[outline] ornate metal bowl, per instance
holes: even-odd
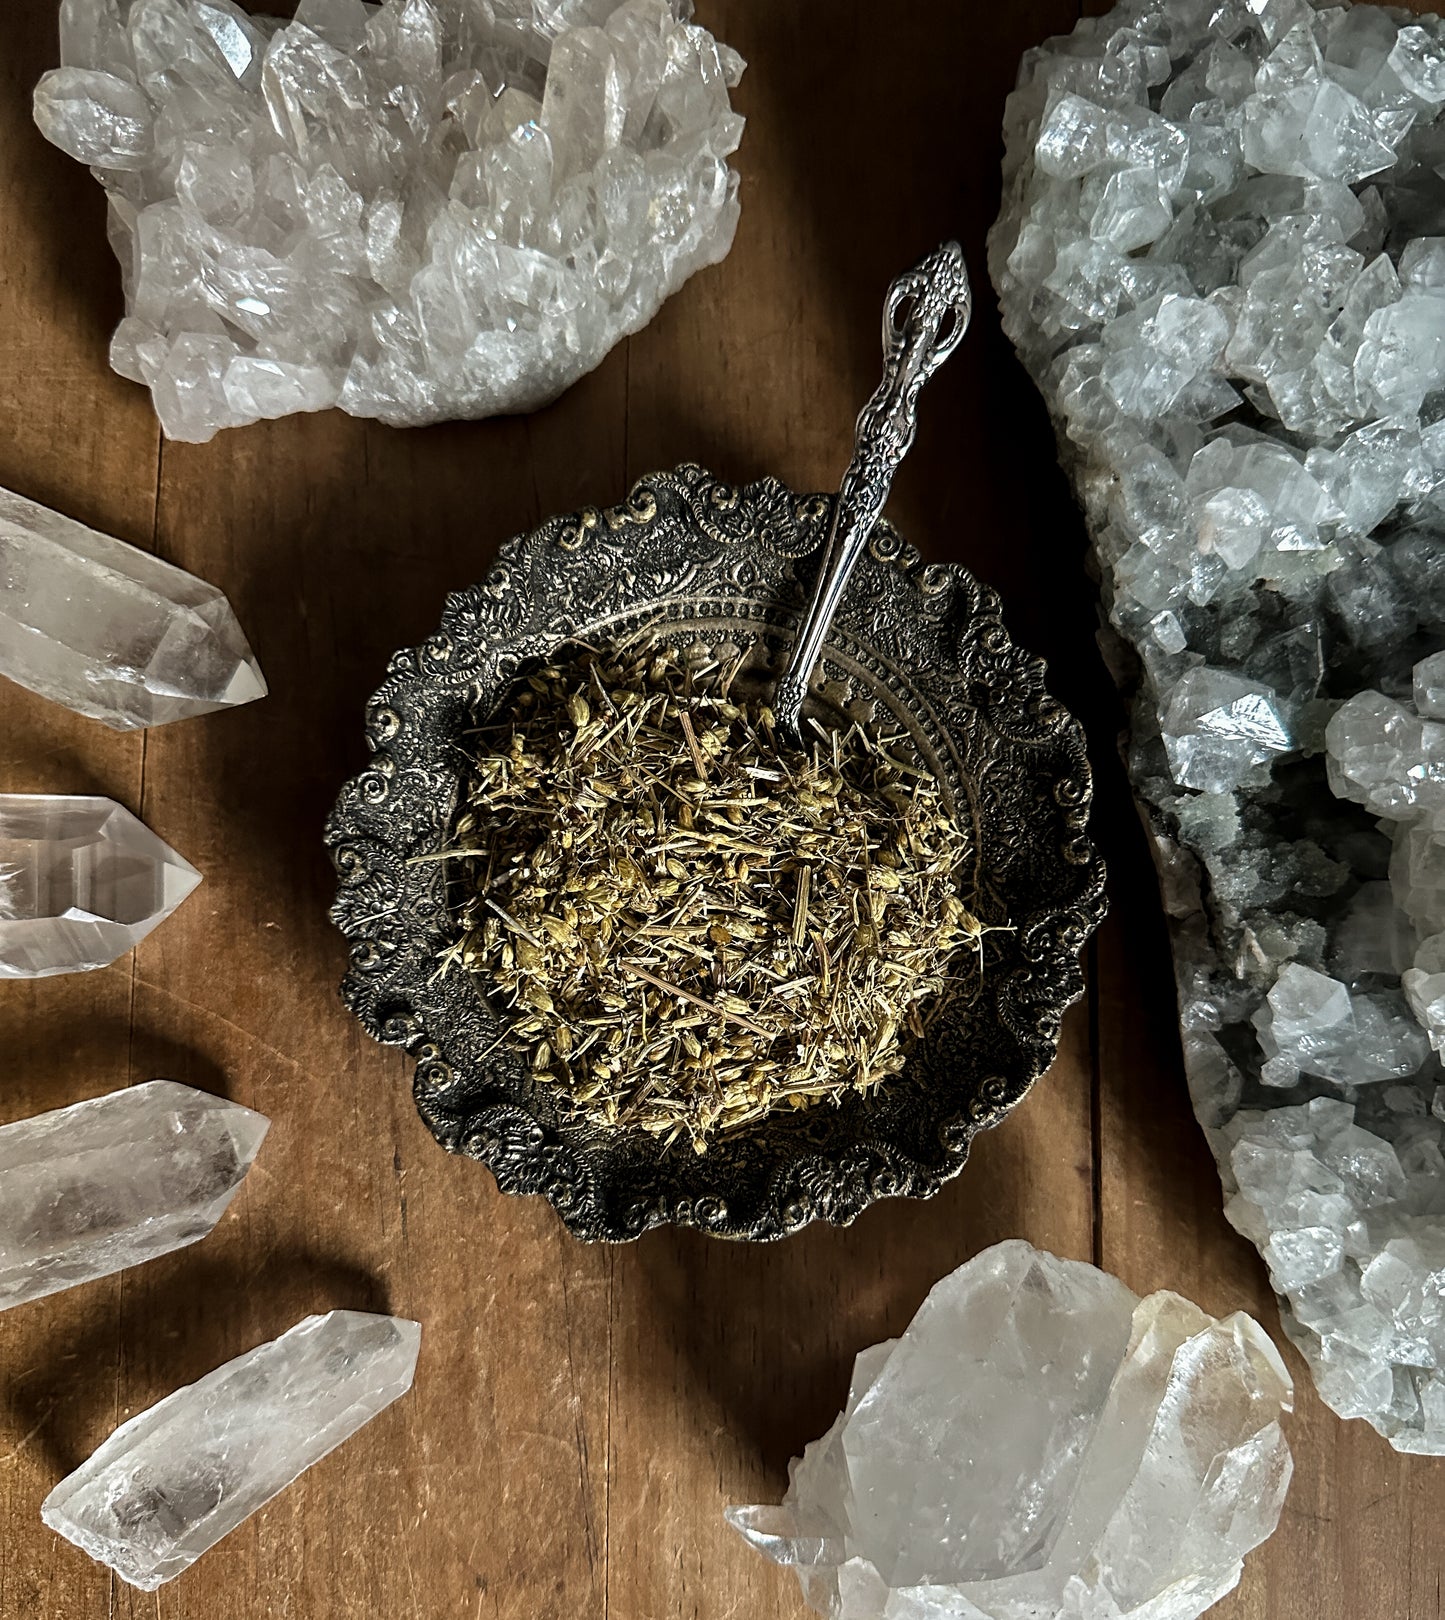
[[[666,1221],[733,1238],[777,1239],[818,1218],[844,1225],[882,1196],[928,1197],[963,1167],[973,1135],[1004,1116],[1054,1057],[1062,1014],[1083,990],[1078,953],[1103,913],[1103,867],[1086,832],[1092,784],[1081,729],[1045,691],[1043,663],[1010,644],[995,595],[959,566],[926,565],[886,522],[877,527],[829,634],[809,705],[836,714],[886,718],[904,730],[972,837],[975,910],[1015,929],[988,935],[985,968],[934,1009],[903,1070],[872,1095],[774,1117],[715,1143],[705,1154],[569,1119],[502,1038],[502,1025],[475,981],[460,973],[437,977],[437,955],[456,935],[447,862],[416,860],[445,849],[469,762],[462,734],[505,705],[514,681],[569,640],[616,644],[643,633],[743,654],[745,679],[777,680],[832,513],[831,497],[797,495],[774,479],[738,489],[691,465],[639,481],[623,505],[557,518],[505,545],[488,580],[449,599],[439,631],[418,648],[397,653],[366,715],[372,763],[343,790],[325,834],[341,879],[333,917],[351,943],[343,998],[377,1040],[406,1047],[417,1062],[414,1090],[419,1112],[442,1146],[486,1163],[505,1192],[545,1195],[579,1238],[626,1241]]]

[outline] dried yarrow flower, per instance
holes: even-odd
[[[840,733],[820,729],[810,754],[780,746],[766,703],[734,694],[736,669],[686,661],[670,648],[650,642],[621,654],[583,650],[532,675],[508,719],[485,728],[450,855],[463,863],[460,931],[442,966],[475,974],[541,1083],[552,1085],[586,1118],[609,1127],[635,1127],[697,1148],[778,1108],[801,1108],[875,1087],[903,1066],[906,1038],[920,1034],[930,1005],[978,947],[985,929],[964,902],[969,840],[947,812],[937,781],[894,753],[898,742],[855,725]]]

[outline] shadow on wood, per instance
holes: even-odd
[[[691,1392],[680,1406],[680,1416],[706,1433],[714,1423],[755,1460],[750,1471],[781,1487],[788,1460],[827,1428],[846,1398],[854,1357],[864,1348],[902,1332],[935,1282],[983,1248],[1024,1229],[1023,1194],[1015,1204],[997,1173],[971,1179],[968,1165],[961,1176],[929,1201],[893,1200],[871,1207],[847,1230],[818,1223],[777,1244],[725,1244],[694,1232],[660,1231],[646,1235],[623,1259],[649,1290],[640,1329],[639,1377],[669,1389]]]
[[[284,1333],[306,1315],[341,1309],[387,1313],[387,1290],[372,1274],[305,1251],[275,1252],[258,1265],[208,1256],[194,1248],[147,1263],[147,1272],[165,1277],[146,1292],[144,1321],[138,1323],[125,1286],[126,1273],[13,1309],[46,1312],[54,1329],[36,1340],[43,1348],[35,1366],[8,1374],[0,1393],[13,1428],[42,1453],[56,1480],[77,1468],[118,1423],[252,1347]],[[138,1377],[132,1387],[134,1407],[117,1415],[115,1380],[95,1377],[96,1369],[113,1364],[118,1342],[131,1343]]]
[[[78,979],[92,977],[76,975],[6,987],[7,993],[27,996],[32,1002],[31,1020],[44,1020],[51,1036],[31,1052],[25,1066],[24,1113],[10,1108],[0,1080],[0,1123],[9,1123],[114,1092],[140,1080],[172,1079],[219,1096],[230,1097],[230,1077],[215,1061],[162,1027],[133,1014],[128,996],[123,1004],[105,1001],[82,1017],[52,1015],[74,1000]],[[104,973],[130,980],[130,958]]]

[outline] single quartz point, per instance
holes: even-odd
[[[0,1128],[0,1310],[109,1274],[199,1241],[214,1228],[242,1183],[268,1129],[269,1120],[247,1108],[170,1081],[157,1080]]]
[[[401,1396],[412,1384],[420,1339],[418,1323],[383,1315],[337,1311],[306,1318],[285,1334],[232,1360],[125,1423],[47,1497],[40,1510],[46,1523],[133,1586],[150,1591],[178,1575],[279,1492]]]
[[[1219,1322],[1172,1292],[1140,1299],[1107,1273],[1012,1241],[988,1250],[936,1285],[902,1337],[859,1354],[846,1408],[830,1430],[794,1461],[782,1506],[731,1508],[726,1517],[754,1548],[796,1571],[809,1605],[832,1620],[1166,1620],[1193,1620],[1238,1584],[1243,1558],[1276,1528],[1293,1467],[1279,1416],[1292,1408],[1292,1384],[1279,1354],[1258,1324],[1242,1313]]]
[[[291,20],[251,14],[229,0],[62,0],[60,68],[43,76],[33,98],[35,119],[46,138],[92,168],[110,198],[111,239],[123,265],[127,312],[111,343],[114,369],[148,386],[167,435],[202,442],[227,426],[332,406],[400,425],[532,410],[552,400],[644,324],[694,272],[727,256],[739,218],[738,177],[728,164],[744,128],[729,99],[745,64],[692,20],[692,0],[304,0]]]
[[[125,809],[107,798],[0,794],[0,978],[36,978],[102,968],[128,952],[173,912],[201,881],[201,874]]]
[[[88,164],[103,162],[116,169],[142,168],[152,152],[154,115],[146,97],[133,83],[110,74],[83,68],[62,68],[50,74],[35,100],[35,118],[43,133],[75,159]]]
[[[33,691],[120,730],[134,729],[247,703],[267,694],[264,678],[226,597],[216,588],[146,552],[0,488],[0,673]]]
[[[1229,1219],[1258,1245],[1285,1300],[1281,1318],[1336,1412],[1368,1420],[1401,1451],[1445,1454],[1445,1107],[1434,1107],[1445,1080],[1445,238],[1445,19],[1376,7],[1291,0],[1128,0],[1027,55],[1005,117],[1004,207],[989,246],[1006,331],[1045,396],[1091,532],[1107,620],[1104,648],[1132,703],[1128,768],[1153,838],[1173,940],[1185,1057],[1195,1109],[1219,1163]]]

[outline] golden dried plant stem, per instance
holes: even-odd
[[[975,951],[981,972],[984,936],[1008,926],[981,922],[964,903],[969,840],[947,814],[937,782],[897,754],[905,739],[851,726],[841,733],[819,728],[807,753],[780,750],[766,704],[734,695],[739,663],[691,662],[665,646],[644,643],[617,653],[589,649],[526,677],[510,720],[477,727],[479,750],[448,858],[461,864],[460,936],[438,955],[438,972],[471,971],[533,1071],[579,1114],[604,1127],[648,1130],[664,1144],[687,1139],[696,1150],[781,1108],[808,1107],[877,1087],[904,1064],[904,1042],[921,1032],[928,1005],[957,979],[951,958]]]
[[[618,963],[621,970],[650,984],[658,990],[677,997],[719,1018],[742,1027],[767,1039],[772,1039],[775,1032],[767,1030],[744,1017],[728,1011],[705,999],[694,994],[651,973],[637,964],[625,960]]]
[[[805,943],[809,911],[809,901],[811,885],[811,868],[805,866],[800,870],[798,877],[797,892],[792,925],[792,942],[796,950],[802,950]]]
[[[684,710],[679,713],[680,724],[699,779],[706,782],[708,774],[706,763],[702,753],[690,715]]]
[[[540,940],[513,917],[500,904],[488,897],[484,897],[483,904],[494,913],[516,933],[539,949],[545,948]]]

